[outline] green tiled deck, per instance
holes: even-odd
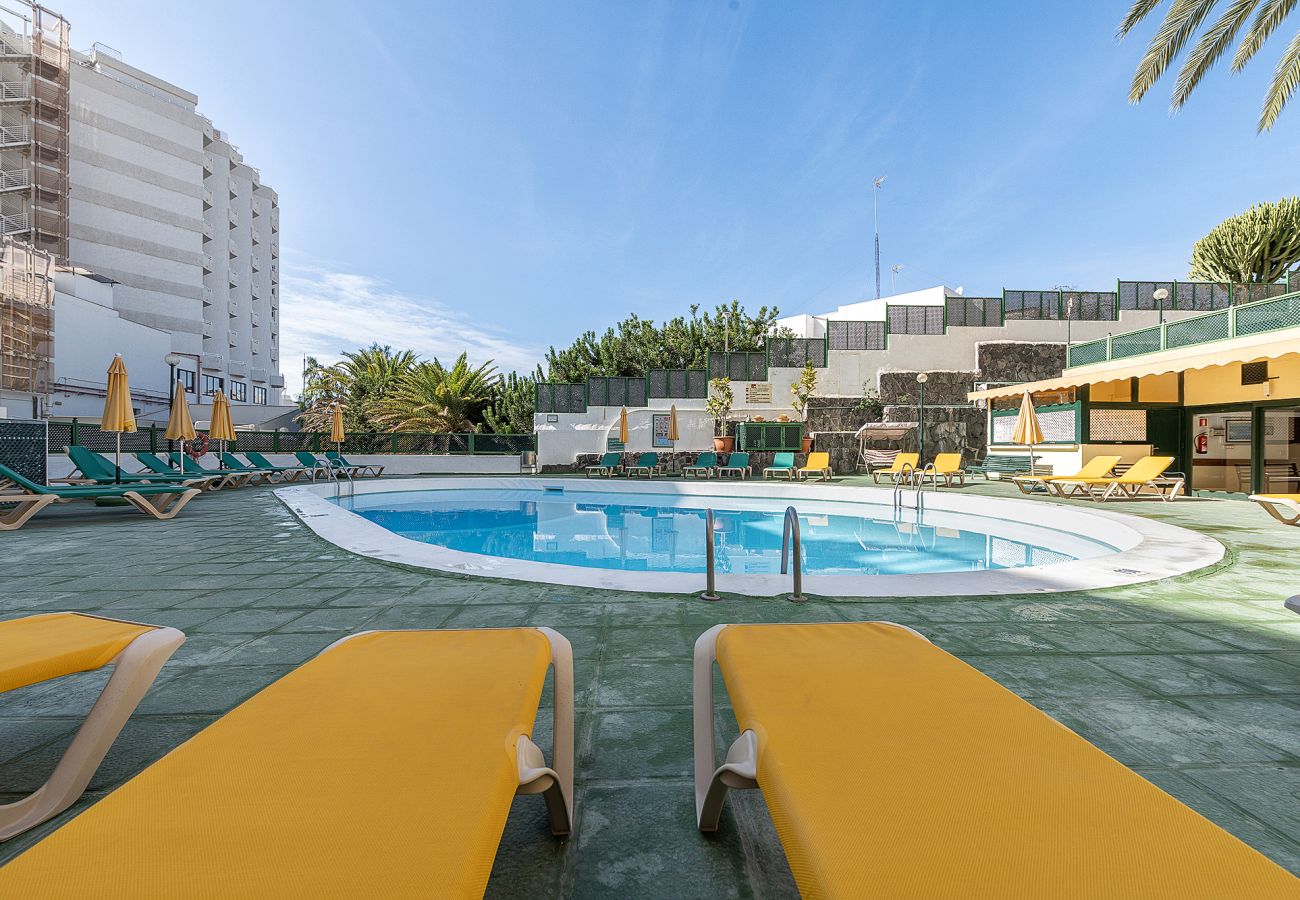
[[[1198,528],[1227,544],[1230,558],[1214,570],[1156,584],[1088,593],[984,598],[790,603],[729,597],[713,605],[696,599],[520,584],[420,573],[346,554],[314,537],[265,489],[248,489],[202,497],[173,522],[158,523],[128,511],[64,508],[42,514],[20,532],[1,535],[0,618],[68,608],[176,626],[190,635],[130,723],[78,807],[54,822],[0,846],[2,863],[224,712],[342,635],[364,628],[547,624],[562,630],[575,645],[578,713],[577,830],[567,843],[549,838],[539,798],[519,798],[504,837],[488,893],[495,896],[793,897],[796,891],[758,792],[733,792],[720,834],[707,838],[694,831],[691,781],[690,650],[694,637],[714,622],[887,619],[911,625],[1011,688],[1280,863],[1300,874],[1300,618],[1282,607],[1284,597],[1300,592],[1300,530],[1280,527],[1251,503],[1194,501],[1110,504],[1115,508]],[[0,803],[40,784],[103,682],[94,672],[0,696]],[[980,483],[965,490],[1006,494],[1008,486]]]

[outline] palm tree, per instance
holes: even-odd
[[[1224,9],[1212,25],[1205,29],[1184,62],[1177,79],[1171,105],[1173,112],[1180,109],[1208,71],[1219,61],[1245,26],[1245,32],[1230,63],[1233,72],[1240,72],[1294,9],[1297,0],[1224,0]],[[1161,77],[1221,0],[1172,0],[1170,8],[1135,72],[1129,95],[1130,102],[1138,103]],[[1291,40],[1278,63],[1258,121],[1257,131],[1270,130],[1300,82],[1300,35],[1299,31]],[[1160,5],[1160,0],[1133,0],[1133,4],[1119,27],[1117,37],[1121,40]]]
[[[437,359],[416,364],[376,406],[374,420],[393,431],[407,431],[440,433],[474,431],[481,420],[483,411],[491,402],[499,377],[491,361],[477,367],[470,366],[463,352],[451,368],[444,367]]]
[[[345,427],[349,432],[362,432],[374,430],[373,413],[383,400],[418,363],[418,356],[410,350],[394,352],[391,347],[374,344],[361,350],[345,352],[340,362],[330,366],[323,365],[314,358],[307,359],[301,412],[298,417],[305,431],[329,430],[335,405],[341,405],[344,411]]]

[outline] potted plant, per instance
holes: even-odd
[[[706,409],[715,420],[714,448],[716,452],[729,453],[733,450],[735,438],[726,434],[727,417],[730,415],[734,398],[730,380],[725,378],[713,378],[709,384],[709,393],[706,403]]]
[[[808,402],[816,389],[817,377],[816,370],[810,359],[805,364],[798,379],[791,386],[791,391],[793,395],[792,406],[801,419],[806,422],[806,410]],[[802,439],[802,452],[807,453],[811,450],[813,441],[810,435],[805,434]]]

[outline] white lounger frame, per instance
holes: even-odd
[[[1249,499],[1255,501],[1261,506],[1273,517],[1284,525],[1296,526],[1300,524],[1300,504],[1288,499],[1258,495],[1250,495]]]
[[[152,630],[137,637],[107,664],[115,668],[112,675],[46,783],[25,798],[0,807],[0,841],[7,840],[49,819],[70,807],[81,795],[124,726],[153,683],[161,668],[185,639],[185,635],[174,627],[150,626]]]
[[[551,833],[559,837],[571,834],[573,820],[574,739],[574,695],[572,645],[561,633],[546,627],[536,627],[547,639],[550,645],[553,677],[553,765],[546,768],[543,751],[526,735],[520,735],[516,744],[518,779],[517,795],[542,794],[546,803]],[[380,633],[384,631],[371,630],[347,636],[326,647],[322,653],[363,634]],[[431,629],[411,629],[424,632]]]
[[[716,760],[714,716],[713,674],[718,636],[729,624],[719,624],[705,631],[695,642],[694,652],[693,692],[694,771],[697,823],[701,832],[717,832],[727,789],[755,789],[759,787],[756,770],[759,747],[759,737],[750,729],[743,731],[728,750],[725,762],[719,767]],[[925,636],[910,627],[890,622],[880,622],[902,628],[926,640]],[[781,627],[763,625],[757,627]]]

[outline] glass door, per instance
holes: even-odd
[[[1262,461],[1260,490],[1264,493],[1300,494],[1300,407],[1262,408]]]
[[[1191,490],[1246,494],[1251,493],[1252,455],[1252,412],[1248,409],[1223,412],[1191,412]]]

